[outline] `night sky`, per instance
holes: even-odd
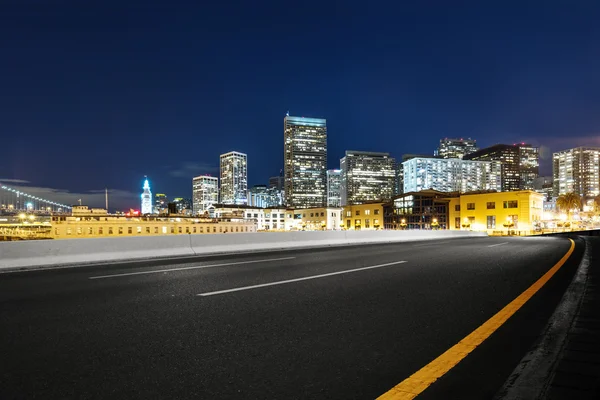
[[[0,181],[31,186],[31,190],[58,189],[55,195],[74,204],[81,195],[89,205],[103,205],[103,196],[95,192],[110,188],[116,207],[138,206],[143,176],[148,174],[154,191],[191,198],[191,177],[205,173],[217,175],[219,154],[233,150],[249,154],[249,184],[267,183],[270,176],[278,175],[283,163],[283,119],[288,109],[291,115],[321,117],[328,119],[329,168],[337,168],[345,150],[387,151],[398,158],[404,153],[433,153],[441,137],[473,137],[483,147],[497,143],[529,142],[543,147],[542,173],[549,174],[551,152],[581,145],[600,145],[600,5],[597,1],[475,2],[420,1],[410,2],[318,1],[88,1],[4,0],[0,9],[0,132],[1,136]]]

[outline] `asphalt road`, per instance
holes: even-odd
[[[384,393],[465,337],[535,282],[567,252],[571,243],[565,238],[478,238],[213,257],[0,274],[0,399],[151,399],[372,399]],[[492,398],[532,344],[559,301],[581,258],[583,246],[580,242],[569,260],[538,294],[462,362],[422,393],[421,398]]]

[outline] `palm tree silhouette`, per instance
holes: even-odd
[[[567,217],[570,222],[571,219],[571,211],[574,209],[581,210],[581,198],[575,192],[570,192],[565,194],[561,195],[557,198],[556,204],[559,209],[560,210],[567,213]]]

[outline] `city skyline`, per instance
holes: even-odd
[[[432,154],[442,138],[476,138],[478,147],[524,142],[541,147],[540,175],[551,175],[552,153],[580,146],[600,146],[600,119],[596,111],[600,88],[595,76],[600,58],[593,50],[600,34],[593,17],[599,6],[565,8],[547,3],[542,14],[534,5],[496,6],[475,2],[463,8],[444,3],[432,8],[424,4],[392,4],[374,21],[362,2],[348,1],[342,9],[333,4],[318,4],[322,12],[315,16],[312,5],[304,3],[281,24],[283,5],[221,4],[198,5],[176,1],[168,6],[124,6],[117,15],[109,4],[92,8],[57,5],[51,8],[10,3],[0,16],[0,31],[12,41],[4,50],[8,62],[0,65],[3,116],[0,129],[13,147],[0,159],[0,181],[18,180],[45,195],[56,193],[62,199],[71,196],[103,205],[102,192],[107,187],[113,204],[121,208],[136,206],[141,176],[148,175],[155,190],[174,196],[189,196],[191,176],[219,175],[218,155],[237,147],[253,160],[248,185],[264,184],[282,168],[281,119],[287,110],[294,115],[328,119],[328,169],[335,169],[347,149],[388,153],[399,161],[405,153]]]

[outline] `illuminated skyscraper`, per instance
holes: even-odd
[[[485,148],[464,156],[464,160],[491,161],[502,161],[502,191],[533,190],[533,180],[539,176],[539,148],[524,143],[511,145],[499,144]]]
[[[447,159],[415,157],[402,163],[404,176],[403,183],[403,192],[405,193],[431,189],[443,192],[458,192],[462,193],[483,190],[491,190],[500,191],[501,185],[501,171],[502,163],[498,161],[472,161],[457,159]]]
[[[434,154],[442,158],[457,158],[462,159],[466,155],[474,152],[478,150],[476,144],[476,140],[469,138],[465,139],[449,138],[445,138],[440,140],[439,146],[437,150]]]
[[[594,197],[600,195],[600,148],[596,147],[580,147],[553,153],[553,180],[554,186],[553,195],[557,196],[572,192],[582,196],[585,200],[589,200]]]
[[[197,176],[199,177],[194,177],[192,183],[193,187],[192,191],[193,213],[197,215],[204,214],[211,205],[218,204],[218,197],[219,193],[218,178],[210,176]]]
[[[330,170],[327,170],[327,207],[341,207],[341,188],[342,170],[338,169],[334,169]]]
[[[302,208],[319,207],[324,207],[327,203],[327,128],[325,119],[297,117],[287,115],[284,120],[284,158],[285,200],[288,207]]]
[[[141,213],[144,214],[152,214],[152,194],[150,188],[148,179],[146,178],[144,182],[143,188],[143,192],[141,195]]]
[[[220,156],[220,181],[221,185],[220,192],[220,204],[226,204],[247,205],[248,188],[247,177],[247,155],[243,153],[233,151]]]
[[[167,212],[168,208],[168,199],[166,195],[167,194],[165,194],[159,193],[155,194],[154,199],[153,210],[154,214],[159,214]]]
[[[381,200],[385,201],[391,199],[394,194],[396,187],[396,162],[394,158],[390,157],[389,153],[354,151],[346,151],[345,156],[340,160],[340,164],[342,172],[341,179],[341,206],[361,204],[370,201]]]

